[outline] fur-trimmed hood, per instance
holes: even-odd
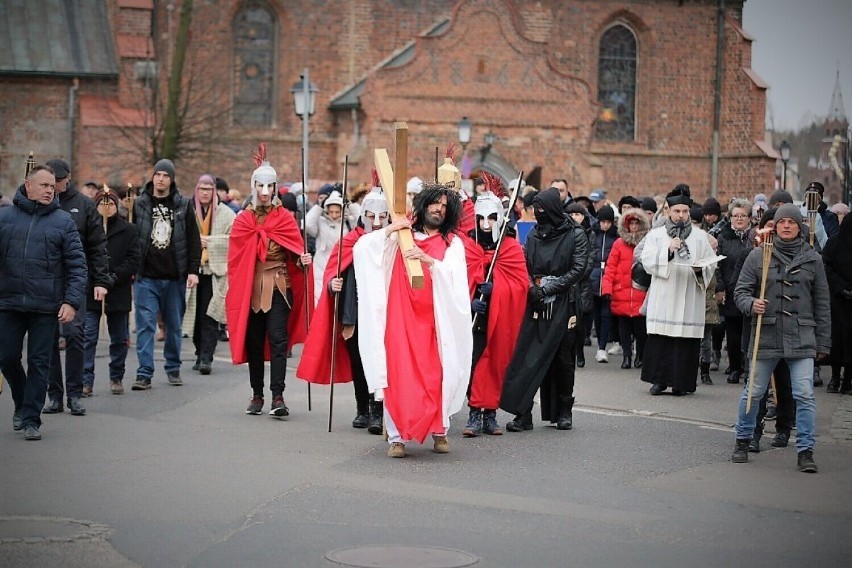
[[[643,211],[634,209],[629,211],[621,216],[618,221],[618,236],[627,244],[634,247],[645,237],[649,230],[649,222],[646,215]],[[640,230],[636,233],[629,233],[627,224],[629,220],[634,218],[638,220],[640,224]]]

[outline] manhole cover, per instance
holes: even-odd
[[[454,568],[470,566],[478,563],[479,558],[464,551],[436,547],[422,546],[380,545],[376,546],[362,546],[339,549],[326,553],[325,559],[338,565],[356,568]]]

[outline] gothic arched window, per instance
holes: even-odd
[[[244,126],[272,126],[274,118],[275,78],[277,23],[274,15],[264,3],[255,1],[248,1],[236,15],[233,21],[234,47],[233,116],[234,123]]]
[[[637,54],[637,44],[635,36],[630,29],[623,25],[615,25],[605,30],[600,40],[598,71],[598,102],[603,106],[596,123],[596,136],[601,139],[615,141],[630,141],[634,139],[635,129],[635,109]]]

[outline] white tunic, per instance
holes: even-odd
[[[647,298],[646,321],[648,335],[652,334],[686,338],[703,338],[705,322],[705,290],[716,269],[715,263],[702,269],[701,278],[686,263],[713,257],[714,253],[708,241],[708,234],[694,225],[686,242],[690,255],[689,260],[681,260],[677,254],[670,262],[668,258],[668,248],[671,240],[664,225],[650,231],[644,240],[644,247],[641,253],[641,262],[646,272],[652,276]]]

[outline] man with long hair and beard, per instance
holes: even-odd
[[[447,437],[450,416],[462,408],[468,383],[472,356],[471,313],[464,245],[456,233],[462,211],[458,192],[447,185],[424,185],[413,201],[412,219],[396,218],[387,228],[361,236],[353,248],[358,297],[359,347],[369,388],[377,400],[384,400],[384,418],[389,444],[388,457],[405,457],[405,444],[412,439],[422,443],[432,434],[434,453],[449,452]],[[422,288],[414,289],[406,276],[405,261],[409,259],[420,261],[424,269],[424,282]],[[412,228],[415,246],[399,254],[398,230]]]

